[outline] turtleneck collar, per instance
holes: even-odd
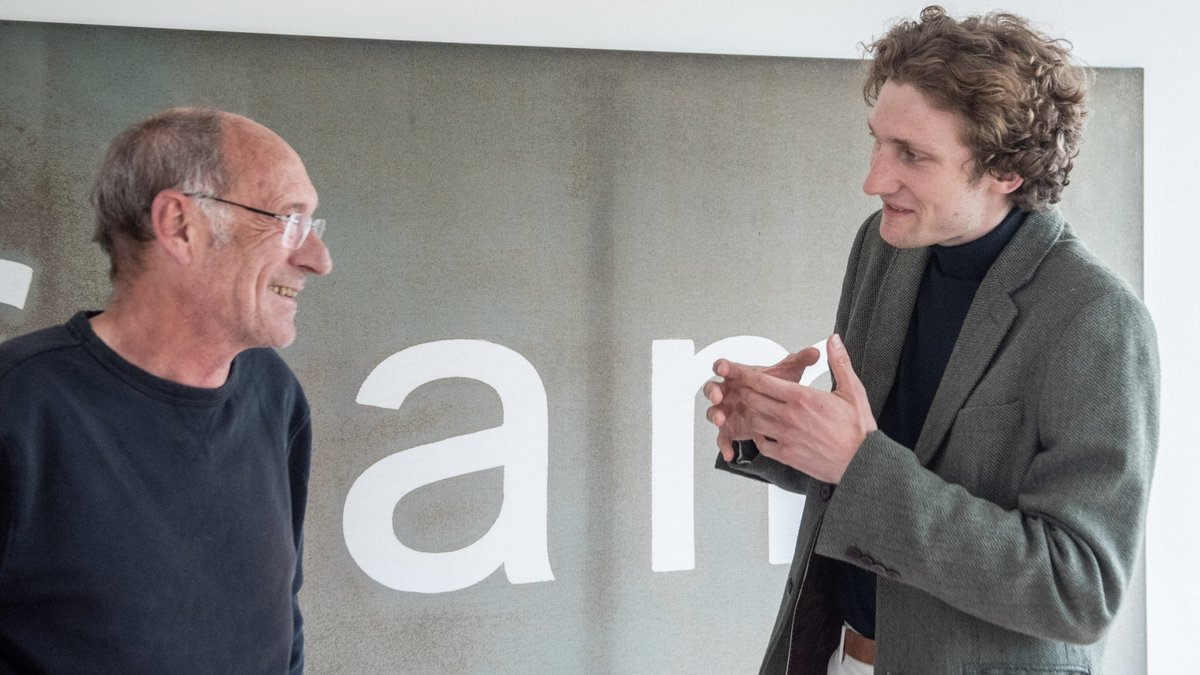
[[[982,280],[993,263],[1007,244],[1023,220],[1026,213],[1014,206],[1001,222],[983,237],[964,244],[953,246],[934,245],[930,247],[940,272],[948,277],[967,280]]]

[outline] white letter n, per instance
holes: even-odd
[[[750,364],[772,364],[783,358],[788,351],[772,341],[757,336],[737,336],[721,340],[695,353],[692,340],[654,340],[652,346],[652,571],[659,572],[689,570],[695,568],[694,523],[694,472],[696,391],[713,376],[712,365],[717,358],[724,358]],[[790,562],[804,497],[769,486],[768,495],[769,561],[774,564]],[[822,361],[807,370],[801,382],[809,384],[827,369],[823,354]]]

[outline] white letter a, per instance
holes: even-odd
[[[554,580],[547,547],[548,413],[545,389],[534,367],[523,356],[503,346],[479,340],[447,340],[413,346],[389,357],[373,370],[362,385],[356,400],[359,404],[398,409],[408,395],[419,386],[440,379],[456,377],[475,379],[489,385],[500,395],[505,421],[498,427],[419,446],[385,457],[367,469],[348,491],[343,514],[344,537],[351,556],[368,575],[385,586],[402,591],[438,593],[462,589],[484,580],[503,563],[508,580],[515,584]],[[473,544],[453,552],[432,553],[413,550],[398,540],[393,527],[393,512],[402,497],[413,490],[443,479],[500,466],[504,467],[503,498],[500,513],[490,530]]]

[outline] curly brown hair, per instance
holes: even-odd
[[[974,156],[973,181],[988,173],[998,176],[1014,173],[1025,180],[1012,195],[1014,203],[1025,211],[1039,211],[1059,201],[1078,152],[1086,113],[1084,100],[1091,75],[1073,61],[1068,41],[1049,38],[1033,29],[1024,18],[1008,13],[993,13],[957,21],[937,5],[923,9],[918,21],[902,21],[865,49],[873,57],[863,92],[867,105],[873,105],[885,81],[914,85],[936,107],[955,114],[963,120],[963,140]]]

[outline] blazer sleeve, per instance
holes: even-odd
[[[1078,309],[1061,334],[1044,336],[1048,366],[1041,381],[1029,383],[1030,397],[1023,415],[1034,415],[1037,447],[1007,447],[1006,452],[1033,454],[1027,469],[1017,478],[1015,508],[1004,508],[946,480],[919,463],[914,453],[877,431],[867,436],[828,505],[816,553],[884,571],[891,580],[912,586],[971,616],[1025,634],[1077,643],[1098,641],[1114,618],[1129,582],[1141,543],[1157,442],[1159,371],[1154,329],[1143,304],[1126,289],[1107,292]]]

